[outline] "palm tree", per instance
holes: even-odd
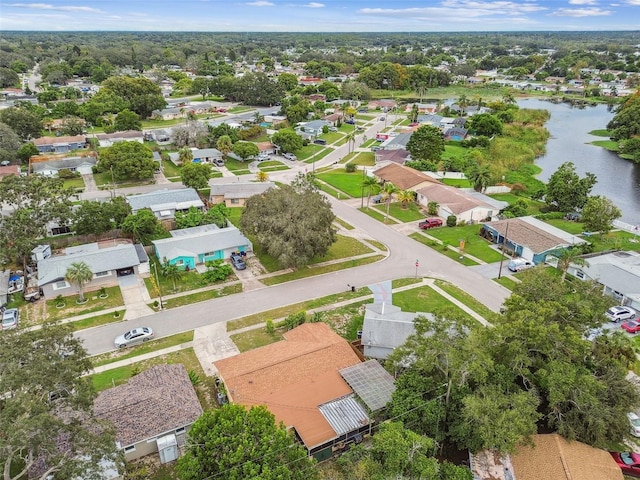
[[[587,263],[583,258],[579,258],[582,253],[579,248],[574,247],[572,248],[566,248],[562,250],[556,255],[557,261],[557,266],[562,272],[561,282],[564,282],[565,280],[568,269],[572,264],[579,266],[583,266]]]
[[[402,190],[397,193],[397,200],[401,202],[402,208],[402,209],[406,209],[407,208],[409,203],[414,201],[415,199],[415,192],[414,192],[410,190]]]
[[[233,145],[231,138],[227,135],[221,135],[223,136],[219,137],[216,143],[216,148],[225,155],[232,151]]]
[[[485,190],[489,184],[491,179],[491,172],[489,166],[487,165],[480,166],[476,165],[469,171],[467,175],[468,179],[472,184],[477,192],[481,192]]]
[[[382,196],[386,203],[386,215],[384,220],[386,224],[389,214],[390,204],[394,194],[396,194],[399,190],[393,183],[389,182],[385,182],[381,190]]]
[[[161,272],[163,276],[171,280],[173,284],[173,290],[176,291],[176,280],[180,280],[184,274],[184,271],[179,268],[176,264],[170,264],[166,258],[165,258],[161,267]]]
[[[378,185],[378,182],[375,177],[371,176],[365,176],[362,185],[365,188],[367,188],[367,208],[369,207],[371,196],[372,196],[373,188],[374,187]]]
[[[263,183],[268,181],[269,177],[267,173],[261,170],[256,173],[256,178],[258,182],[262,182]]]
[[[463,94],[459,97],[459,98],[457,103],[460,109],[459,113],[461,117],[462,116],[466,113],[465,111],[467,106],[469,105],[467,96]]]
[[[79,291],[79,296],[78,300],[80,304],[85,301],[84,294],[84,285],[93,279],[93,273],[88,265],[84,262],[74,262],[66,269],[65,278],[68,282],[77,286]]]
[[[189,147],[185,146],[180,149],[178,153],[179,153],[179,161],[184,165],[190,163],[193,159],[193,153],[191,149]]]
[[[439,206],[438,202],[434,201],[429,201],[427,205],[427,211],[428,215],[436,215],[438,214]]]

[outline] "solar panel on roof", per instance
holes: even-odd
[[[369,361],[348,367],[340,370],[340,374],[358,396],[367,406],[372,411],[376,411],[382,409],[391,399],[392,394],[395,390],[394,379],[376,360],[369,360]]]

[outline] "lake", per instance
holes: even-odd
[[[614,153],[588,143],[597,140],[602,140],[606,138],[591,136],[588,132],[599,129],[605,129],[608,122],[613,117],[613,113],[609,112],[606,105],[599,105],[582,109],[573,107],[563,103],[557,104],[533,98],[518,100],[520,108],[545,109],[551,113],[551,118],[545,125],[550,133],[545,155],[536,160],[536,164],[542,168],[539,178],[546,182],[562,163],[570,161],[576,165],[576,170],[582,177],[587,171],[595,174],[598,180],[591,193],[605,196],[612,200],[622,212],[622,221],[635,225],[640,224],[640,165],[620,158]]]

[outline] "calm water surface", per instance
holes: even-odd
[[[582,109],[574,108],[566,104],[555,104],[537,99],[524,99],[517,102],[521,108],[545,109],[551,113],[551,118],[545,125],[550,133],[545,155],[535,161],[542,169],[540,179],[546,182],[562,163],[570,161],[576,165],[576,170],[582,177],[587,171],[595,174],[598,180],[591,194],[603,195],[612,200],[622,211],[622,221],[633,224],[640,224],[640,165],[620,158],[613,153],[588,143],[605,138],[591,136],[588,132],[598,129],[604,129],[614,114],[607,110],[606,104]]]

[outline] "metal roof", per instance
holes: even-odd
[[[143,194],[127,196],[126,199],[131,206],[134,213],[145,208],[153,209],[159,205],[163,205],[163,209],[168,205],[191,204],[200,207],[204,205],[195,189],[188,188],[182,189],[165,189]]]
[[[394,379],[376,360],[370,360],[363,363],[344,368],[339,373],[371,411],[376,411],[381,409],[387,405],[391,400],[392,395],[395,390]]]
[[[226,227],[228,228],[206,231],[196,231],[190,235],[184,235],[168,238],[153,241],[157,254],[159,258],[166,258],[170,260],[179,256],[184,256],[189,253],[188,257],[193,257],[199,254],[244,246],[251,248],[251,242],[235,227]]]
[[[92,272],[95,273],[136,266],[140,264],[140,261],[134,245],[130,244],[122,244],[114,247],[94,250],[90,247],[84,250],[68,251],[66,255],[58,255],[49,257],[38,262],[38,286],[42,286],[54,281],[64,278],[67,270],[70,265],[75,262],[83,262],[87,264]]]
[[[324,417],[338,436],[351,432],[370,423],[370,420],[365,410],[357,401],[353,395],[347,395],[347,396],[328,402],[318,407]]]

